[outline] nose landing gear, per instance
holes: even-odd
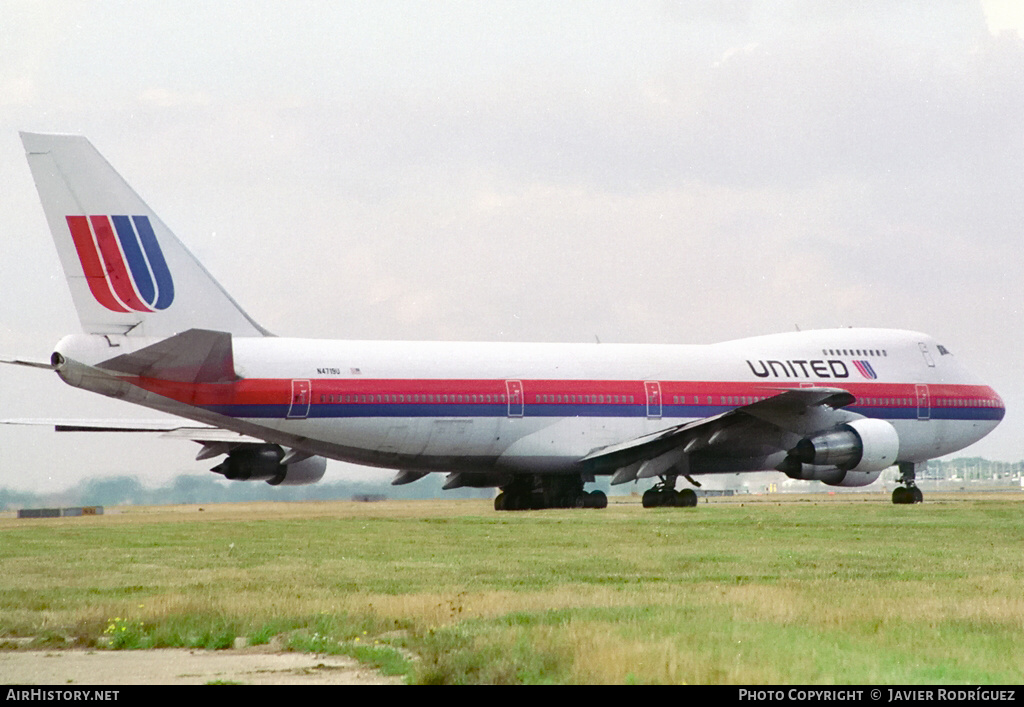
[[[892,502],[895,504],[913,504],[923,502],[923,494],[916,484],[916,471],[919,464],[911,462],[901,462],[898,464],[901,474],[898,482],[906,485],[899,487],[894,490],[892,494]]]

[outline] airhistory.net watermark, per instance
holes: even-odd
[[[114,701],[118,699],[119,690],[99,690],[95,689],[81,690],[73,690],[9,688],[5,694],[5,700],[30,701],[67,701],[71,702],[84,701]]]

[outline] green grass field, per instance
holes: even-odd
[[[642,509],[638,501],[611,503],[608,509],[498,513],[481,501],[238,504],[110,509],[106,516],[42,520],[0,519],[0,638],[35,637],[35,645],[134,648],[166,646],[230,647],[238,636],[292,650],[345,653],[416,683],[1024,683],[1024,498],[1004,493],[971,498],[932,493],[924,505],[894,506],[884,496],[765,497],[713,501],[692,509]]]

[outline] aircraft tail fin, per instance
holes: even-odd
[[[192,329],[215,330],[241,336],[258,336],[270,334],[249,317],[84,136],[21,133],[27,157],[83,330],[90,334],[115,334],[146,337],[166,337]]]

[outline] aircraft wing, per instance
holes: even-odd
[[[717,447],[773,448],[778,451],[783,440],[790,435],[804,436],[858,417],[841,409],[855,401],[855,396],[843,389],[816,387],[784,390],[772,396],[718,415],[696,420],[620,443],[595,450],[580,460],[584,466],[597,473],[618,470],[612,484],[661,475],[681,462],[687,454]]]

